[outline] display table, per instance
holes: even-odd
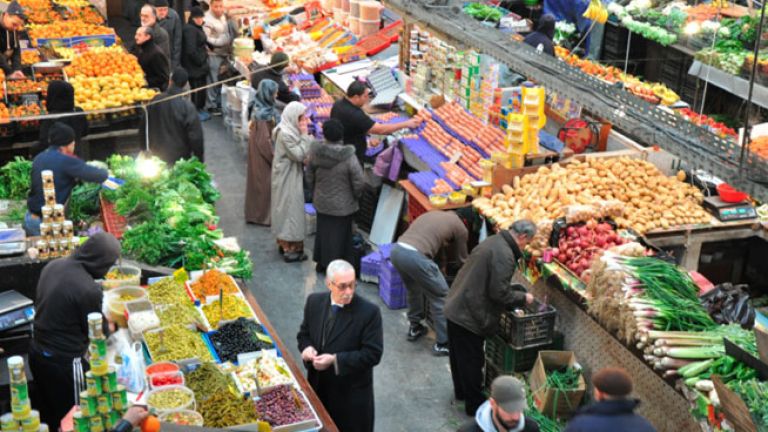
[[[433,206],[430,202],[428,197],[423,194],[413,183],[408,180],[402,180],[397,183],[404,189],[407,194],[408,206],[408,221],[411,222],[416,219],[419,215],[432,210],[451,210],[470,206],[471,202],[466,202],[463,204],[454,204],[448,203],[444,206],[438,208]]]

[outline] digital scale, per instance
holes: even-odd
[[[33,301],[14,290],[11,290],[0,293],[0,333],[2,333],[19,326],[33,322],[35,311]]]
[[[753,219],[757,218],[757,213],[755,208],[749,201],[745,201],[738,203],[730,203],[722,201],[718,196],[709,196],[704,198],[703,206],[718,219],[723,222],[727,222]]]

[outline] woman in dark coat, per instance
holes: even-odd
[[[82,140],[88,133],[89,125],[85,114],[64,117],[57,119],[46,119],[41,122],[40,126],[39,145],[33,149],[33,154],[35,155],[45,150],[49,147],[48,136],[48,132],[51,125],[56,122],[60,122],[65,124],[72,128],[75,133],[76,153],[77,156],[87,159],[86,155],[80,153],[86,150],[81,144]],[[47,110],[49,114],[66,113],[83,113],[82,109],[75,106],[74,88],[71,84],[65,81],[56,80],[49,83],[47,91],[46,104]]]
[[[191,9],[189,21],[183,28],[183,38],[181,63],[188,73],[189,79],[189,84],[191,89],[197,89],[205,86],[207,76],[209,72],[207,44],[207,39],[202,26],[204,21],[204,14],[201,8],[196,6]],[[206,99],[206,90],[201,90],[192,94],[192,100],[203,121],[205,116],[209,117],[208,113],[204,110]]]
[[[259,85],[257,94],[252,107],[249,135],[249,144],[247,178],[245,204],[245,219],[247,223],[259,224],[269,226],[271,222],[271,168],[274,150],[271,134],[280,117],[275,105],[275,99],[278,88],[278,84],[271,80],[265,78]]]
[[[352,236],[354,215],[358,209],[358,200],[362,193],[365,182],[362,168],[356,157],[354,146],[343,144],[344,127],[338,120],[332,119],[323,123],[324,142],[317,142],[312,145],[310,152],[310,160],[307,172],[307,180],[314,190],[313,203],[317,213],[317,226],[313,258],[316,263],[316,271],[324,272],[330,262],[337,259],[343,259],[348,262],[353,262]]]

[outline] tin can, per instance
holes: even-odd
[[[46,188],[50,188],[54,187],[54,178],[52,170],[45,170],[41,171],[41,177],[44,190]]]
[[[15,419],[11,413],[6,413],[0,417],[0,426],[2,431],[16,431],[19,427],[19,422]]]
[[[49,248],[49,257],[52,258],[57,258],[59,257],[58,244],[57,240],[51,240],[48,242]]]
[[[50,223],[48,223],[44,222],[40,224],[40,237],[45,240],[50,240],[52,237],[52,228]]]
[[[19,401],[11,401],[11,414],[15,420],[19,421],[29,416],[31,409],[31,404],[29,399]]]
[[[61,232],[62,236],[68,238],[66,239],[70,239],[74,236],[73,222],[69,220],[65,220],[62,224],[62,228]]]
[[[75,251],[80,245],[80,243],[79,238],[73,237],[71,238],[70,239],[70,251]]]
[[[49,258],[49,251],[48,242],[44,240],[38,240],[36,243],[36,247],[38,251],[38,255],[39,259],[44,260]]]
[[[89,396],[99,396],[102,392],[102,382],[101,377],[96,376],[90,371],[85,373],[86,388]]]
[[[70,247],[70,243],[69,239],[65,238],[60,238],[58,241],[59,249],[61,257],[62,256],[67,256],[71,253]]]
[[[114,410],[107,415],[108,423],[110,423],[113,425],[109,428],[115,427],[120,421],[122,417],[122,413]]]
[[[30,415],[26,418],[21,420],[21,426],[23,432],[37,432],[40,427],[40,413],[36,410],[31,410]]]
[[[98,415],[95,415],[89,418],[89,431],[92,432],[103,432],[105,431],[104,424],[102,417]]]
[[[119,411],[123,411],[128,409],[128,404],[127,393],[125,387],[121,385],[118,385],[118,390],[112,394],[113,404],[113,409]]]
[[[111,430],[114,426],[114,424],[110,415],[106,413],[103,417],[104,426],[107,431]]]
[[[49,428],[47,424],[43,423],[41,423],[40,427],[38,430],[38,432],[49,432]]]
[[[45,205],[41,207],[41,209],[42,221],[45,223],[49,223],[53,217],[53,207],[46,205]]]
[[[52,207],[57,204],[56,203],[56,197],[55,190],[51,189],[45,189],[44,191],[45,205]]]
[[[52,234],[54,238],[59,238],[57,237],[61,236],[62,224],[59,222],[53,222],[50,224],[51,228]]]
[[[97,401],[96,397],[89,396],[87,391],[80,392],[80,410],[82,415],[87,418],[97,415]]]
[[[53,207],[53,214],[54,222],[63,223],[65,219],[65,214],[64,205],[62,204],[55,204]]]
[[[90,426],[88,418],[83,416],[82,411],[76,411],[73,415],[73,432],[89,432]]]
[[[117,374],[115,368],[111,366],[109,366],[106,374],[102,378],[101,382],[104,393],[112,393],[117,392],[118,385]]]
[[[112,399],[110,394],[106,394],[102,393],[101,395],[97,396],[97,409],[98,413],[103,414],[108,414],[112,409]]]

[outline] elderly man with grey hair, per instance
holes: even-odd
[[[532,303],[534,297],[525,291],[521,285],[511,283],[523,250],[536,233],[536,226],[529,220],[520,220],[513,223],[508,230],[503,230],[487,239],[474,249],[454,280],[446,300],[444,312],[447,320],[450,365],[454,388],[454,399],[465,402],[466,415],[473,416],[485,399],[482,392],[485,338],[495,335],[501,315],[506,310]]]
[[[162,52],[157,46],[154,39],[156,35],[155,30],[151,27],[144,26],[137,29],[135,36],[135,45],[131,51],[136,57],[144,73],[147,83],[150,88],[156,88],[165,91],[169,85],[170,65]]]
[[[169,69],[171,64],[171,43],[169,34],[162,26],[158,25],[158,14],[156,8],[149,4],[144,4],[140,10],[140,19],[142,27],[149,27],[153,29],[154,33],[154,40],[160,50],[164,55],[169,64]]]
[[[354,268],[346,261],[334,260],[326,268],[326,285],[329,291],[310,294],[306,301],[303,320],[297,338],[301,357],[307,370],[308,380],[340,430],[346,432],[371,432],[374,427],[374,409],[373,368],[380,362],[383,350],[383,334],[381,314],[377,306],[355,294],[356,280]]]

